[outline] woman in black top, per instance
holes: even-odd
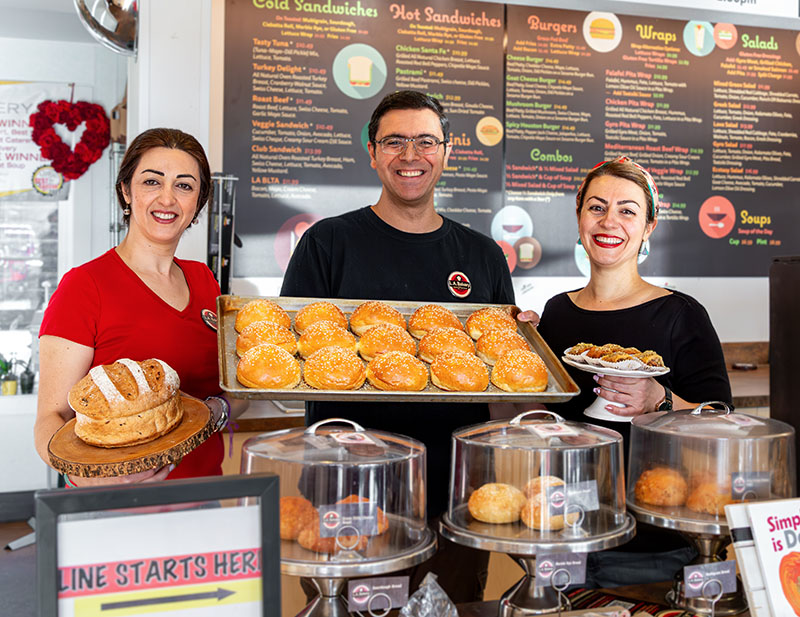
[[[658,378],[630,378],[594,375],[568,366],[568,370],[581,389],[581,394],[569,402],[547,406],[568,419],[602,425],[619,432],[624,436],[626,455],[630,425],[627,421],[608,422],[586,418],[581,414],[600,393],[607,400],[622,403],[624,407],[608,405],[605,410],[621,416],[634,416],[662,409],[686,409],[705,401],[716,400],[731,403],[731,393],[720,343],[705,309],[692,297],[647,283],[638,273],[638,259],[641,248],[658,225],[658,191],[649,173],[625,156],[601,164],[590,171],[577,193],[577,215],[580,240],[587,252],[591,266],[590,280],[585,287],[555,296],[547,302],[537,329],[557,355],[578,342],[598,344],[612,343],[659,352],[670,372]],[[610,586],[667,580],[693,556],[691,549],[675,534],[640,525],[636,538],[619,550],[592,554],[586,571],[591,585]]]

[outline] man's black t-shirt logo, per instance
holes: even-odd
[[[463,272],[455,271],[448,276],[447,284],[450,291],[456,298],[465,298],[471,293],[471,283],[468,278]]]

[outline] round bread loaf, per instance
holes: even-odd
[[[259,344],[266,343],[273,344],[285,350],[289,353],[293,355],[297,352],[297,343],[294,334],[287,328],[274,322],[264,321],[258,321],[250,324],[244,328],[238,336],[236,342],[236,347],[237,355],[241,356],[249,349]]]
[[[353,390],[359,388],[364,383],[366,376],[365,368],[363,363],[354,352],[338,347],[326,347],[315,352],[304,362],[303,375],[306,383],[315,389],[328,390]]]
[[[112,364],[93,367],[68,393],[69,406],[76,412],[75,434],[87,444],[104,447],[121,447],[149,442],[167,433],[179,423],[183,415],[183,407],[179,392],[180,381],[176,372],[162,360],[151,359],[140,362],[124,358]]]
[[[546,476],[538,476],[533,478],[528,481],[523,489],[523,492],[528,499],[537,494],[544,491],[548,488],[554,486],[562,486],[565,484],[563,480],[556,476],[544,475]]]
[[[715,482],[700,482],[689,495],[686,501],[686,507],[692,511],[719,516],[725,514],[724,506],[733,502],[730,483],[727,487],[719,485]]]
[[[291,328],[291,319],[284,309],[274,302],[266,299],[257,299],[248,302],[239,309],[236,316],[234,327],[237,332],[241,332],[250,324],[259,321],[267,321],[275,323],[289,329]]]
[[[539,530],[560,530],[567,524],[573,525],[578,519],[581,514],[577,511],[567,513],[566,517],[562,514],[550,514],[547,488],[552,487],[565,486],[564,481],[556,476],[538,476],[528,481],[522,491],[528,499],[520,513],[520,518],[525,525],[531,528]]]
[[[431,364],[436,356],[446,352],[457,351],[474,355],[475,351],[475,346],[471,338],[462,330],[450,327],[441,327],[433,330],[424,335],[420,341],[418,355],[420,359]]]
[[[665,466],[659,466],[645,471],[639,476],[634,489],[635,499],[639,503],[662,506],[679,506],[684,504],[687,498],[688,488],[686,480],[679,471]]]
[[[416,351],[416,345],[413,339],[405,329],[392,324],[381,324],[370,328],[361,336],[356,345],[357,350],[364,360],[369,361],[381,354],[391,351],[403,351],[413,355]]]
[[[479,338],[476,343],[476,350],[477,356],[489,365],[494,365],[496,361],[508,352],[515,349],[524,350],[530,350],[529,345],[525,339],[515,331],[503,328],[488,331]]]
[[[450,310],[440,305],[434,304],[428,304],[420,307],[410,316],[408,323],[408,330],[415,338],[420,339],[429,332],[440,327],[452,327],[460,330],[464,329],[457,316]]]
[[[547,388],[548,376],[544,362],[536,353],[526,350],[515,349],[508,352],[499,359],[494,366],[491,373],[491,382],[502,390],[509,392],[542,392]]]
[[[397,310],[384,302],[376,301],[368,301],[359,305],[350,315],[350,328],[352,332],[359,336],[363,336],[365,332],[374,326],[382,324],[390,324],[406,330],[406,321],[402,314]]]
[[[300,365],[293,355],[275,345],[264,343],[251,348],[244,353],[239,360],[237,367],[237,379],[246,387],[265,389],[292,389],[299,383],[301,375]]]
[[[574,525],[579,518],[580,512],[570,512],[565,515],[561,514],[551,514],[547,500],[547,494],[543,491],[532,496],[521,509],[520,518],[525,525],[533,529],[555,531],[563,529],[565,524]]]
[[[488,387],[489,381],[488,370],[482,361],[474,355],[461,352],[446,352],[435,357],[430,367],[431,373],[431,381],[441,389],[449,391],[483,391]]]
[[[516,321],[508,312],[496,307],[486,307],[473,312],[468,318],[466,322],[466,330],[470,337],[477,341],[484,334],[491,330],[498,329],[502,329],[516,331],[517,327]]]
[[[309,526],[314,519],[316,511],[310,501],[302,497],[281,497],[279,501],[280,531],[280,535],[281,539],[290,540],[297,540],[300,531]]]
[[[340,347],[355,352],[356,350],[356,340],[354,335],[349,331],[330,321],[325,320],[315,322],[307,327],[297,341],[297,346],[299,354],[305,359],[318,350],[327,347]]]
[[[319,301],[307,305],[303,307],[296,313],[294,327],[296,332],[302,335],[305,330],[311,325],[319,321],[330,321],[346,330],[348,329],[348,324],[347,319],[341,309],[331,302],[323,301]]]
[[[519,520],[521,510],[526,501],[523,492],[511,485],[500,483],[487,483],[480,487],[471,494],[468,503],[468,509],[471,515],[478,521],[489,523],[511,523]]]
[[[366,375],[368,380],[375,388],[388,391],[419,391],[424,389],[428,382],[428,370],[422,362],[409,353],[401,351],[389,351],[374,358],[367,364]]]

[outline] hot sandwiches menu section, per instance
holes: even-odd
[[[739,25],[472,2],[319,2],[254,0],[226,6],[225,171],[239,176],[237,232],[244,242],[234,259],[234,276],[280,276],[301,234],[316,220],[376,202],[380,189],[366,150],[368,117],[382,96],[397,89],[418,89],[440,98],[450,117],[453,151],[437,191],[436,208],[443,214],[492,236],[503,248],[515,275],[572,275],[587,271],[585,252],[576,242],[575,195],[580,180],[594,164],[624,154],[651,170],[661,193],[659,228],[641,263],[642,273],[676,276],[764,276],[771,255],[800,250],[800,242],[791,231],[798,223],[797,171],[800,40],[796,32]]]

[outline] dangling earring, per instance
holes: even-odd
[[[192,225],[196,225],[198,222],[198,220],[196,216],[192,219],[191,223]]]
[[[123,208],[123,215],[128,216],[131,214],[131,208],[127,204],[125,208]]]

